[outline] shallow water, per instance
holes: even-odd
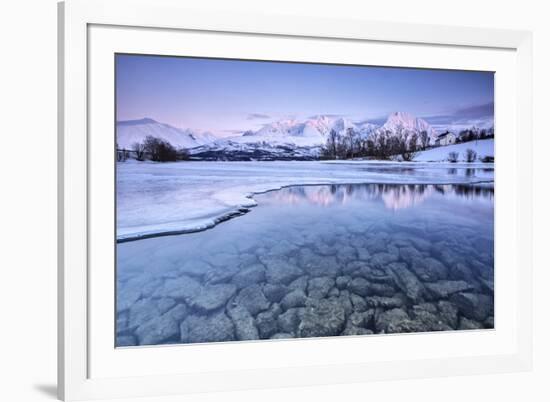
[[[353,184],[347,185],[296,186],[254,196],[259,204],[248,213],[201,232],[117,244],[117,346],[300,337],[371,334],[493,328],[493,226],[494,194],[492,184],[464,185],[420,185]],[[485,176],[482,169],[458,173]]]

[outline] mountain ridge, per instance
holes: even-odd
[[[350,128],[361,138],[367,139],[370,135],[383,132],[388,132],[392,135],[402,134],[408,137],[415,133],[419,134],[423,131],[427,132],[429,137],[434,141],[437,133],[426,121],[404,112],[395,112],[390,115],[384,125],[380,126],[367,122],[355,123],[344,117],[331,118],[321,115],[301,121],[294,119],[284,119],[265,124],[259,129],[255,131],[247,131],[240,135],[228,137],[217,140],[212,144],[205,144],[205,146],[212,146],[218,148],[230,143],[249,144],[265,142],[274,145],[292,145],[302,147],[321,147],[325,145],[330,134],[333,130],[339,138],[345,136]]]
[[[142,143],[147,136],[151,136],[160,138],[168,142],[177,148],[192,148],[213,142],[217,138],[210,132],[179,128],[163,123],[157,121],[148,117],[140,119],[116,121],[116,129],[117,147],[124,149],[131,149],[134,143]]]
[[[341,142],[350,140],[349,134],[356,140],[375,139],[380,136],[400,136],[408,142],[416,135],[417,141],[424,130],[428,135],[428,144],[434,144],[438,133],[427,121],[406,112],[392,112],[383,124],[375,124],[368,121],[355,122],[345,117],[317,115],[304,120],[292,119],[283,119],[264,124],[258,130],[248,130],[236,135],[220,138],[209,132],[177,128],[147,117],[141,119],[121,121],[117,122],[117,141],[119,147],[130,149],[135,142],[142,142],[149,135],[162,138],[177,148],[185,148],[193,158],[217,160],[223,159],[236,160],[261,159],[314,159],[319,157],[330,136]]]

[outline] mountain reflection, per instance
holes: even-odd
[[[405,185],[387,184],[340,184],[338,185],[324,185],[294,186],[271,192],[266,194],[269,199],[281,204],[294,205],[307,204],[325,207],[352,203],[381,200],[387,209],[398,210],[413,207],[422,203],[431,197],[438,196],[453,196],[465,199],[483,198],[491,201],[494,196],[494,189],[492,185],[465,185],[461,184],[439,185],[409,184]]]

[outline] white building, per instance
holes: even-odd
[[[455,144],[457,139],[456,135],[448,131],[446,132],[438,135],[435,141],[435,145],[438,146],[443,146],[448,145]]]

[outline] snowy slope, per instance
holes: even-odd
[[[356,126],[361,135],[366,136],[370,135],[372,133],[377,129],[380,128],[375,124],[367,122],[363,122],[363,123],[356,124]]]
[[[424,120],[403,112],[395,112],[390,115],[384,125],[380,126],[367,122],[356,123],[346,118],[321,115],[304,120],[284,119],[266,124],[256,131],[250,131],[231,137],[219,138],[209,133],[181,129],[147,118],[139,120],[123,121],[117,123],[117,142],[119,147],[129,149],[135,142],[141,142],[149,135],[162,138],[177,148],[186,148],[194,158],[210,160],[262,160],[285,159],[310,159],[318,157],[329,136],[334,131],[341,139],[351,129],[360,137],[365,139],[373,135],[404,135],[410,138],[412,134],[419,134],[424,130],[434,139],[437,132]]]
[[[223,145],[224,141],[245,144],[250,144],[265,143],[273,145],[279,144],[289,144],[297,146],[319,146],[324,143],[324,138],[323,134],[319,129],[308,122],[300,122],[293,120],[282,120],[264,126],[256,132],[249,132],[248,135],[235,136],[223,141],[218,141],[218,145]]]
[[[322,115],[301,121],[293,119],[285,119],[267,124],[256,131],[248,131],[242,135],[232,137],[216,141],[196,151],[203,153],[207,147],[221,153],[225,147],[228,151],[233,151],[236,144],[249,145],[256,149],[263,147],[265,149],[280,146],[319,148],[325,145],[330,132],[334,131],[340,137],[345,136],[350,128],[364,138],[376,133],[381,132],[392,134],[403,134],[407,135],[418,134],[425,130],[433,139],[437,133],[426,121],[403,112],[397,112],[390,115],[382,128],[369,122],[355,123],[345,117],[331,117]],[[319,149],[315,152],[319,154]]]
[[[425,130],[428,134],[432,138],[436,136],[436,131],[425,120],[416,117],[408,113],[404,112],[393,112],[388,118],[386,122],[382,127],[383,130],[388,130],[393,133],[397,133],[401,131],[408,132],[419,133]]]
[[[246,135],[232,137],[226,140],[233,142],[244,144],[261,143],[268,143],[274,145],[288,144],[303,147],[316,147],[324,145],[331,130],[335,130],[340,135],[344,135],[347,129],[350,128],[359,131],[358,127],[348,119],[342,118],[333,118],[326,116],[316,116],[316,117],[302,121],[291,119],[282,120],[267,124],[255,132],[247,132]],[[364,126],[363,131],[367,130],[369,126]],[[218,145],[224,145],[220,141]]]
[[[457,152],[459,155],[458,161],[465,161],[465,153],[467,149],[472,149],[477,152],[478,157],[482,158],[485,156],[494,156],[494,139],[487,139],[485,140],[481,140],[440,147],[435,148],[420,152],[415,158],[414,160],[420,162],[447,161],[450,152]]]
[[[199,132],[188,129],[183,130],[169,125],[161,123],[149,118],[144,119],[123,121],[117,122],[116,128],[117,142],[119,148],[123,148],[130,149],[135,142],[141,143],[148,136],[152,136],[160,138],[168,142],[177,148],[193,148],[214,141],[215,137],[211,134],[206,132]]]

